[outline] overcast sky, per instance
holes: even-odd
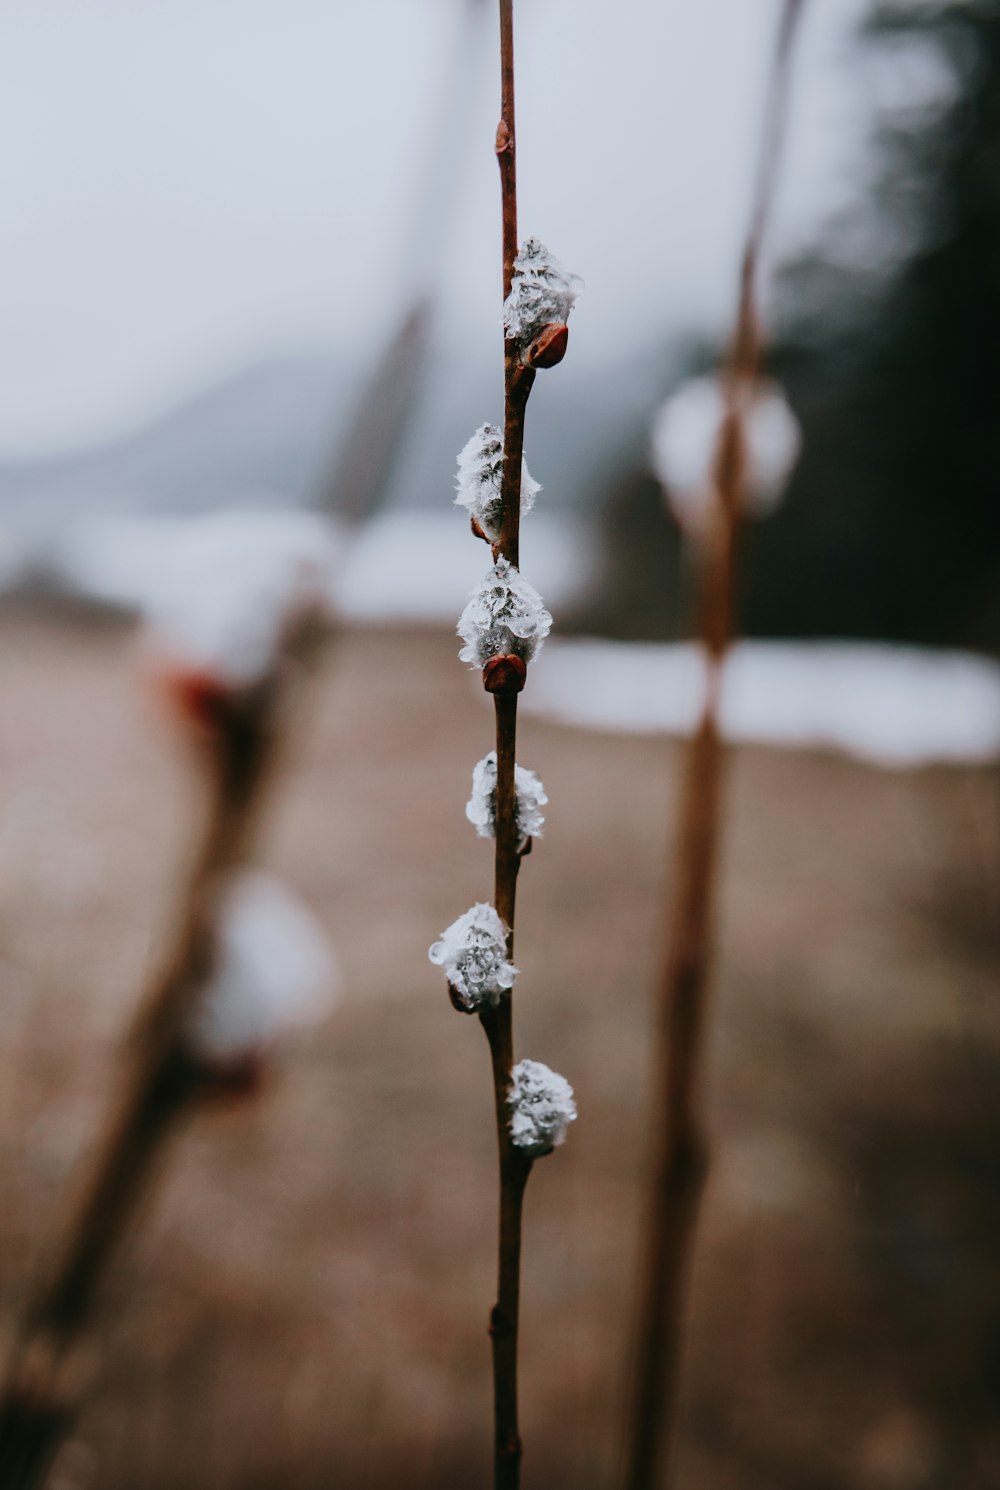
[[[490,336],[498,320],[499,196],[491,143],[498,111],[495,5],[487,3],[459,99],[448,60],[466,0],[62,0],[6,0],[0,21],[0,180],[4,273],[0,278],[0,457],[45,453],[114,436],[185,395],[255,360],[307,351],[354,357],[400,299],[402,265],[416,266],[431,235],[411,206],[436,111],[454,99],[452,139],[441,166],[456,198],[451,231],[439,254],[445,336]],[[713,329],[729,313],[764,74],[777,16],[777,0],[522,0],[517,9],[521,232],[538,234],[588,285],[574,332],[575,356],[597,359],[669,321]],[[803,240],[863,180],[866,113],[848,38],[868,0],[809,0],[794,100],[792,139],[773,248],[780,254]]]

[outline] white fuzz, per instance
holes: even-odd
[[[513,1144],[533,1158],[547,1154],[564,1142],[569,1124],[577,1115],[572,1088],[565,1079],[542,1063],[525,1059],[514,1067],[508,1101],[511,1112],[510,1131]]]
[[[727,407],[722,381],[714,374],[689,380],[667,399],[654,420],[651,432],[652,463],[676,518],[684,527],[698,529],[705,523],[713,488],[714,463],[718,454],[720,432]],[[746,444],[745,499],[748,513],[763,517],[776,508],[801,449],[800,426],[778,384],[771,380],[759,380],[747,405],[744,422]]]
[[[498,1004],[502,992],[512,987],[517,971],[506,959],[507,931],[495,908],[487,903],[478,903],[443,931],[441,939],[431,946],[428,954],[431,962],[444,967],[449,984],[468,1011]]]
[[[524,242],[514,262],[511,290],[503,306],[503,323],[506,333],[523,349],[536,339],[548,325],[565,323],[574,304],[583,288],[583,282],[579,277],[568,272],[539,240],[532,237]]]
[[[497,755],[492,750],[473,768],[472,793],[466,807],[466,816],[476,828],[478,836],[487,838],[496,836]],[[545,819],[540,810],[548,801],[542,782],[534,772],[515,764],[516,818],[519,850],[530,837],[540,836]]]
[[[235,874],[223,889],[217,907],[215,965],[187,1024],[186,1041],[200,1055],[209,1059],[233,1060],[266,1047],[288,1030],[314,1023],[325,1015],[334,1000],[339,979],[329,939],[316,919],[273,875],[254,869]]]
[[[455,504],[465,507],[491,542],[499,541],[502,512],[502,484],[503,448],[501,432],[495,425],[483,424],[458,454]],[[521,514],[530,511],[540,487],[530,475],[526,463],[522,460],[521,485]]]
[[[551,628],[552,618],[535,590],[506,559],[500,558],[487,573],[479,587],[471,596],[459,620],[457,630],[466,644],[458,655],[461,659],[481,668],[494,656],[515,654],[528,663],[540,649]]]
[[[229,512],[188,519],[174,531],[169,578],[148,599],[144,607],[149,620],[152,646],[180,668],[205,674],[225,688],[238,689],[258,684],[275,664],[290,624],[310,611],[323,612],[330,604],[335,535],[312,514]]]

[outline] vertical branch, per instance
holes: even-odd
[[[480,1016],[490,1046],[499,1159],[499,1218],[497,1296],[490,1320],[494,1394],[494,1490],[518,1490],[522,1452],[518,1415],[517,1370],[520,1282],[521,1223],[524,1191],[532,1161],[516,1149],[510,1139],[508,1101],[513,1065],[512,1001],[509,994]],[[494,905],[508,929],[507,958],[513,955],[517,878],[520,861],[517,837],[515,775],[517,711],[517,694],[494,696],[497,767]],[[505,389],[502,512],[498,551],[516,567],[519,561],[519,532],[525,408],[535,373],[521,366],[516,344],[507,336],[504,348]],[[500,0],[501,80],[501,117],[495,137],[501,184],[504,299],[510,292],[518,246],[514,96],[513,0]]]
[[[625,1480],[626,1490],[655,1490],[669,1480],[674,1442],[687,1281],[708,1154],[700,1117],[700,1081],[720,824],[723,752],[718,721],[723,668],[734,630],[733,616],[744,483],[744,418],[761,359],[756,287],[759,259],[769,219],[786,119],[792,46],[803,0],[784,0],[772,70],[750,222],[741,263],[737,317],[724,373],[725,405],[715,465],[715,501],[702,559],[698,628],[706,660],[705,690],[700,720],[688,749],[682,785],[681,816],[658,1029],[660,1093],[642,1281],[641,1310]]]

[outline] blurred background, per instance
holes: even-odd
[[[490,747],[491,711],[455,656],[454,621],[486,558],[452,505],[454,457],[476,426],[502,412],[496,15],[488,0],[212,0],[9,0],[0,23],[0,169],[5,273],[0,279],[0,758],[0,1304],[11,1327],[104,1107],[137,991],[162,955],[195,821],[193,766],[136,661],[135,621],[171,581],[179,522],[225,509],[243,526],[296,512],[333,530],[338,637],[293,719],[259,854],[298,888],[334,936],[346,974],[342,1005],[327,1027],[295,1047],[258,1103],[198,1121],[176,1146],[135,1248],[108,1288],[99,1384],[52,1481],[69,1488],[480,1486],[487,1477],[495,1187],[485,1041],[450,1009],[425,947],[492,882],[490,856],[462,817],[472,765]],[[802,423],[803,452],[782,507],[747,533],[739,665],[708,1097],[715,1156],[700,1234],[683,1417],[681,1480],[697,1490],[977,1490],[1000,1483],[1000,1277],[995,1260],[1000,1022],[997,1017],[1000,572],[995,466],[1000,370],[1000,6],[993,0],[807,0],[769,262],[767,359]],[[620,1444],[651,1075],[649,1050],[679,748],[695,693],[677,644],[691,633],[692,563],[650,468],[649,422],[667,394],[716,361],[728,334],[777,7],[773,0],[646,1],[532,0],[517,15],[520,223],[585,280],[563,367],[539,377],[528,413],[526,456],[543,491],[523,533],[523,567],[557,618],[526,695],[520,759],[542,775],[551,799],[547,829],[520,880],[518,1048],[571,1078],[581,1113],[565,1149],[538,1167],[528,1195],[524,1343],[525,1486],[611,1486]]]

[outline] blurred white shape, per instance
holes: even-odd
[[[669,396],[654,419],[651,430],[651,451],[654,470],[663,486],[669,506],[683,528],[699,531],[706,518],[713,491],[714,466],[718,453],[721,428],[727,407],[722,380],[715,374],[692,378]],[[758,379],[744,417],[746,452],[744,497],[747,513],[758,517],[767,515],[777,506],[801,448],[801,434],[798,422],[777,382]]]
[[[448,510],[443,512],[391,511],[378,515],[364,528],[347,557],[336,588],[339,613],[351,620],[369,622],[396,621],[453,622],[470,591],[481,578],[488,551],[481,541],[471,539],[468,528]],[[548,514],[535,512],[524,547],[533,575],[551,604],[563,605],[575,597],[591,580],[596,562],[592,539],[579,522],[562,521]]]
[[[722,727],[730,741],[839,751],[882,766],[915,767],[937,762],[988,762],[1000,757],[1000,664],[971,654],[867,643],[788,643],[747,641],[736,645],[727,665],[722,698]],[[642,734],[689,734],[703,697],[703,663],[695,645],[559,639],[550,643],[532,671],[531,686],[522,696],[522,707],[541,717],[599,729]]]
[[[330,608],[335,562],[343,548],[341,531],[328,518],[306,511],[232,509],[190,517],[127,517],[95,519],[67,535],[51,557],[50,566],[62,582],[81,595],[137,609],[148,621],[153,648],[187,669],[204,672],[228,687],[248,686],[260,680],[271,665],[287,625],[297,614]]]
[[[216,966],[186,1026],[186,1040],[199,1055],[212,1060],[235,1060],[262,1050],[286,1033],[320,1021],[333,1005],[339,982],[333,951],[323,928],[310,911],[269,872],[248,869],[235,875],[224,888],[218,905]]]

